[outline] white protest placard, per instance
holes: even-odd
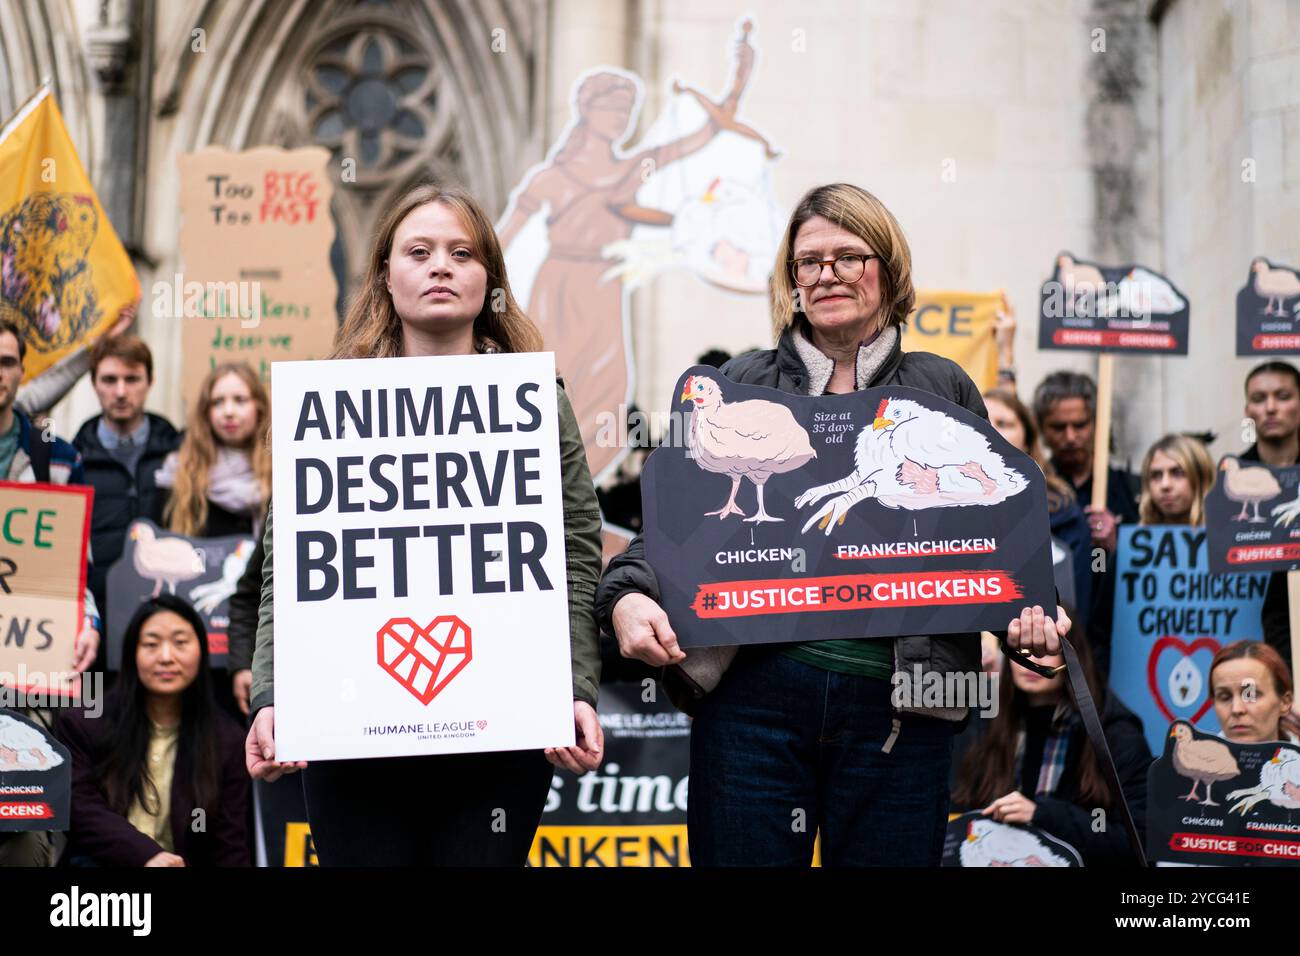
[[[550,353],[276,363],[272,366],[276,759],[290,761],[525,749],[574,745],[574,731],[554,356]]]

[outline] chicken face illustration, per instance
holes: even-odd
[[[1197,799],[1197,789],[1203,782],[1207,797],[1199,803],[1205,806],[1219,806],[1218,802],[1212,800],[1211,791],[1213,783],[1232,779],[1240,774],[1238,765],[1229,747],[1220,741],[1208,739],[1196,739],[1191,726],[1183,722],[1176,722],[1168,735],[1176,740],[1172,755],[1173,766],[1177,773],[1194,781],[1191,790],[1181,798],[1188,801]]]
[[[1258,804],[1265,801],[1285,810],[1300,809],[1300,752],[1280,746],[1270,760],[1261,767],[1259,784],[1254,787],[1235,790],[1229,793],[1227,799],[1239,801],[1230,808],[1229,813],[1238,812],[1244,815]]]
[[[749,522],[783,521],[765,512],[763,488],[770,477],[797,469],[816,456],[807,433],[784,404],[762,400],[724,402],[720,385],[708,375],[691,375],[686,379],[679,401],[691,403],[692,408],[686,432],[687,446],[691,456],[703,470],[729,476],[732,482],[729,498],[722,508],[705,514],[725,520],[730,514],[745,515],[735,502],[741,479],[746,477],[756,486],[758,507],[756,513],[743,519]]]
[[[871,424],[859,431],[854,450],[854,470],[842,480],[808,489],[794,501],[801,509],[833,494],[808,520],[802,529],[805,533],[817,522],[828,536],[836,525],[841,525],[850,508],[869,496],[887,508],[917,510],[939,507],[998,504],[1028,487],[1028,481],[991,448],[988,438],[972,427],[909,399],[882,399]]]
[[[1203,678],[1200,670],[1190,657],[1185,656],[1172,668],[1167,681],[1170,698],[1180,708],[1186,707],[1193,702],[1200,699],[1203,685]]]
[[[1229,457],[1224,459],[1221,466],[1225,494],[1228,499],[1242,504],[1242,511],[1231,520],[1259,523],[1266,521],[1259,513],[1260,504],[1281,494],[1281,487],[1276,479],[1267,468],[1258,466],[1242,467],[1237,459]],[[1247,511],[1253,504],[1254,514],[1248,517]]]
[[[966,838],[959,848],[959,858],[963,867],[1069,867],[1069,861],[1057,853],[1032,831],[986,819],[975,819],[968,824]]]

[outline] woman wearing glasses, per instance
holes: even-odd
[[[597,593],[597,618],[617,637],[622,655],[663,667],[672,696],[693,714],[688,840],[693,865],[809,865],[818,831],[825,865],[938,865],[942,851],[953,731],[966,714],[965,707],[902,712],[891,708],[891,676],[896,670],[979,673],[979,634],[848,640],[680,651],[640,538],[609,565]],[[978,390],[957,364],[933,354],[900,350],[900,327],[914,306],[909,247],[894,217],[870,192],[842,183],[814,188],[800,200],[784,233],[772,282],[772,325],[777,348],[740,355],[721,368],[731,380],[807,395],[838,394],[887,384],[925,389],[987,418]],[[1056,621],[1040,607],[1027,608],[1009,625],[1008,642],[1039,655],[1057,652],[1070,621],[1058,607]]]

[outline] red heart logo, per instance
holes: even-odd
[[[382,668],[418,700],[427,705],[466,667],[472,658],[472,645],[470,628],[456,616],[439,616],[423,629],[410,618],[393,618],[386,622],[377,633],[378,662]]]
[[[1148,686],[1161,713],[1171,722],[1181,718],[1176,718],[1164,699],[1157,681],[1157,666],[1160,655],[1167,649],[1171,647],[1181,651],[1184,656],[1190,658],[1192,654],[1201,649],[1209,649],[1212,655],[1220,649],[1219,642],[1209,637],[1200,637],[1188,643],[1178,637],[1166,635],[1161,637],[1153,644],[1148,661]],[[1190,723],[1196,724],[1212,705],[1212,700],[1208,694],[1204,702],[1190,719]]]
[[[487,725],[487,720],[478,720],[476,723],[479,730],[484,730]]]

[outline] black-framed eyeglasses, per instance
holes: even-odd
[[[876,254],[844,254],[832,259],[802,258],[789,260],[791,277],[799,287],[810,287],[819,283],[824,265],[830,264],[837,279],[847,284],[852,284],[859,280],[864,273],[868,260],[883,258]]]

